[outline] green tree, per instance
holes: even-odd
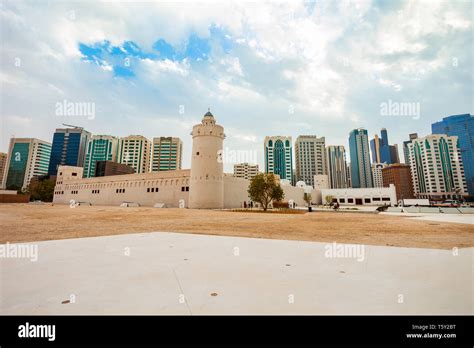
[[[55,181],[50,179],[49,179],[41,181],[36,180],[32,180],[27,188],[26,192],[31,194],[30,200],[34,201],[35,200],[39,200],[47,202],[52,202],[54,193]]]
[[[334,197],[331,195],[327,195],[325,198],[326,203],[327,205],[331,205]]]
[[[284,198],[284,194],[283,190],[279,184],[277,183],[276,178],[273,174],[268,174],[260,173],[251,179],[251,181],[248,190],[249,197],[254,201],[260,203],[265,211],[267,210],[268,206],[273,200],[280,201]]]

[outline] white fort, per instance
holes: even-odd
[[[108,176],[87,178],[83,178],[83,167],[59,166],[53,200],[53,204],[81,204],[118,206],[127,203],[140,206],[201,209],[226,209],[243,207],[245,202],[249,203],[250,199],[247,192],[250,180],[235,177],[231,174],[224,173],[222,157],[223,145],[225,137],[224,128],[216,123],[214,116],[208,110],[200,123],[194,126],[191,133],[193,142],[192,149],[191,169]],[[321,187],[296,187],[282,182],[282,187],[285,196],[284,201],[292,201],[299,206],[305,206],[304,192],[311,192],[313,202],[320,204],[324,195],[332,194],[332,190],[325,190]],[[393,204],[397,201],[394,195],[395,187],[386,188],[376,188],[377,192],[358,192],[362,189],[346,189],[340,194],[352,197],[356,191],[371,201],[364,204],[377,204],[373,197],[388,197],[389,203]]]

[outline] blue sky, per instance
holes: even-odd
[[[191,140],[189,133],[209,107],[227,133],[225,145],[228,149],[257,151],[259,165],[263,165],[263,138],[267,135],[291,135],[293,139],[302,134],[325,136],[327,145],[347,145],[348,134],[353,128],[366,127],[371,137],[383,127],[388,128],[390,142],[401,144],[410,133],[429,134],[431,123],[451,114],[472,113],[472,1],[364,1],[221,2],[141,2],[38,2],[4,1],[1,8],[2,44],[2,105],[0,151],[7,151],[10,136],[33,137],[51,141],[53,131],[63,123],[80,125],[95,134],[162,136],[180,136],[184,143],[183,167],[189,167]],[[95,103],[95,118],[54,115],[55,103],[64,101]],[[380,114],[380,105],[389,101],[419,103],[420,118]]]

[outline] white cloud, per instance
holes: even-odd
[[[22,126],[23,127],[27,127],[31,125],[33,120],[31,118],[17,115],[4,115],[3,117],[5,122],[7,122],[18,127],[18,131],[21,131]]]
[[[183,137],[185,148],[190,148],[189,129],[210,104],[236,136],[230,138],[238,146],[256,145],[268,132],[288,133],[296,137],[298,130],[327,136],[327,141],[345,139],[351,126],[381,127],[383,122],[375,114],[378,103],[394,93],[397,97],[424,100],[424,111],[434,104],[432,117],[437,119],[450,113],[471,111],[468,95],[472,94],[472,60],[466,47],[472,44],[472,24],[470,2],[422,1],[382,2],[382,8],[370,1],[327,1],[315,3],[312,11],[305,1],[269,2],[229,2],[208,4],[201,2],[51,2],[49,6],[28,2],[3,2],[0,11],[3,35],[2,50],[2,139],[0,145],[5,151],[10,133],[15,133],[20,125],[33,136],[50,140],[53,130],[61,123],[51,115],[52,106],[59,98],[96,101],[97,119],[81,124],[93,132],[125,133],[130,131],[146,133],[151,137],[173,132]],[[95,44],[106,40],[119,47],[126,41],[132,41],[146,51],[153,51],[153,43],[161,38],[178,48],[183,49],[192,32],[203,38],[210,38],[210,25],[215,25],[234,46],[228,51],[212,51],[208,61],[138,59],[131,64],[136,77],[128,79],[114,77],[113,62],[104,61],[99,67],[82,61],[78,43]],[[417,124],[395,127],[393,142],[402,142],[409,127],[422,127]],[[186,105],[186,114],[177,116],[178,105]],[[16,57],[21,59],[21,67],[14,66]],[[440,107],[440,92],[447,101]],[[294,106],[295,113],[289,116],[288,107]]]
[[[143,64],[147,74],[151,74],[153,76],[157,74],[164,73],[174,73],[183,76],[187,76],[189,73],[189,65],[188,61],[184,60],[181,62],[172,61],[167,59],[161,61],[157,61],[151,60],[147,58],[142,60],[142,64]]]
[[[225,67],[227,72],[228,72],[232,75],[236,75],[242,77],[244,76],[240,62],[239,58],[237,57],[226,57],[220,60],[220,64],[224,66]]]

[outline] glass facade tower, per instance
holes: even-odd
[[[351,164],[351,183],[353,188],[369,188],[373,187],[373,183],[369,151],[368,136],[367,130],[361,128],[352,130],[349,136],[350,162]]]
[[[474,195],[474,116],[469,114],[462,114],[458,115],[454,115],[443,118],[443,120],[432,124],[432,134],[445,134],[449,136],[457,136],[463,164],[464,166],[464,172],[469,195]]]
[[[53,136],[53,141],[49,165],[48,174],[55,176],[59,165],[77,166],[82,167],[84,166],[85,157],[87,144],[91,136],[91,134],[80,127],[73,127],[75,128],[56,129],[56,130]]]

